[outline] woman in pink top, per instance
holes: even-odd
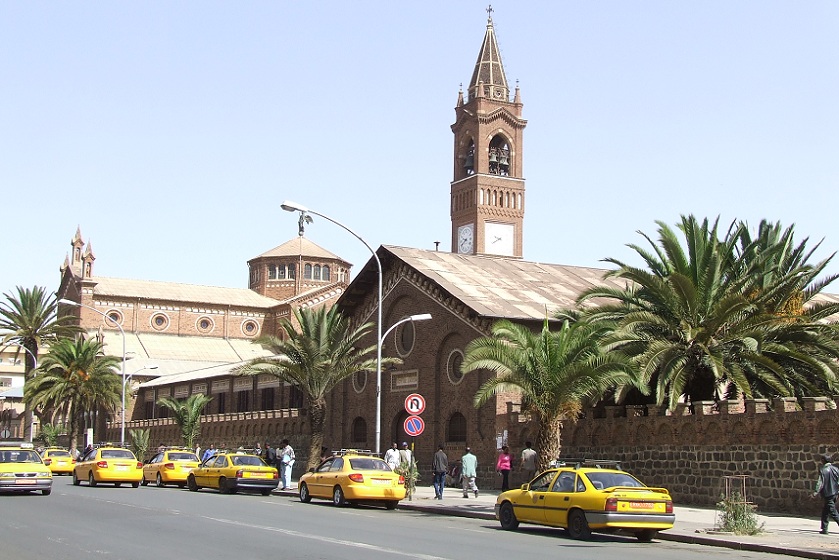
[[[509,452],[509,448],[505,444],[502,448],[501,452],[498,457],[496,465],[496,469],[502,476],[502,486],[501,491],[504,492],[509,490],[509,474],[511,469],[512,457]]]

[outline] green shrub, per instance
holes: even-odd
[[[755,535],[764,532],[764,523],[760,522],[756,513],[756,506],[745,501],[739,493],[735,492],[728,497],[722,496],[721,501],[717,503],[718,515],[717,529],[739,535]]]

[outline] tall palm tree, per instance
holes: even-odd
[[[121,401],[121,377],[117,372],[122,360],[118,357],[102,355],[102,343],[78,336],[74,338],[62,338],[52,344],[48,353],[41,361],[36,374],[27,381],[24,387],[24,399],[31,406],[53,407],[68,420],[68,434],[70,438],[70,447],[75,450],[80,432],[80,420],[82,412],[101,408],[114,413]]]
[[[18,286],[15,294],[4,293],[5,301],[0,303],[0,336],[3,344],[15,343],[26,349],[23,353],[25,361],[24,376],[25,382],[30,379],[32,372],[36,365],[36,356],[43,345],[48,345],[59,337],[71,336],[81,330],[74,323],[75,319],[71,316],[57,317],[58,306],[55,295],[47,292],[45,288],[37,286],[29,289]],[[25,413],[24,439],[29,439],[33,412],[27,405]]]
[[[165,407],[172,411],[175,421],[181,429],[182,437],[186,446],[191,449],[194,449],[195,440],[200,436],[200,417],[203,410],[213,398],[201,393],[191,395],[187,398],[182,400],[167,396],[158,399],[157,404]]]
[[[253,375],[268,374],[297,387],[307,396],[312,432],[309,454],[308,468],[316,466],[320,456],[327,414],[326,397],[335,386],[359,371],[374,371],[376,366],[375,357],[369,357],[376,351],[376,346],[361,347],[362,338],[372,329],[370,322],[352,330],[345,318],[335,306],[328,309],[324,307],[317,309],[306,308],[294,309],[294,318],[300,326],[299,332],[290,320],[284,319],[279,323],[285,338],[270,336],[262,337],[255,342],[272,351],[273,356],[254,359],[238,369],[238,374]],[[382,363],[396,363],[392,358]]]
[[[553,333],[546,318],[540,332],[534,332],[527,327],[507,320],[500,320],[493,325],[491,335],[473,340],[467,346],[462,367],[464,373],[484,369],[496,374],[479,388],[474,398],[474,405],[478,407],[488,402],[493,395],[502,392],[516,391],[522,394],[523,406],[537,426],[537,448],[539,452],[539,468],[546,468],[549,462],[557,458],[561,449],[561,431],[564,420],[575,420],[585,404],[594,403],[615,387],[627,385],[637,386],[631,362],[617,353],[603,354],[599,341],[610,331],[605,323],[593,324],[564,320],[560,329]]]

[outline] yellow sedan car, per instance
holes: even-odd
[[[26,492],[39,491],[45,496],[50,495],[52,486],[52,473],[43,462],[31,443],[21,442],[0,442],[0,492]]]
[[[200,462],[196,454],[187,449],[173,448],[158,453],[143,466],[142,485],[146,485],[153,481],[159,488],[169,484],[175,484],[182,488],[186,485],[187,478],[190,472],[199,466]]]
[[[383,503],[387,509],[395,509],[399,501],[406,497],[406,489],[404,477],[396,473],[380,458],[354,451],[344,451],[323,461],[319,466],[302,475],[299,481],[299,494],[301,502],[308,503],[313,497],[331,499],[334,505],[343,507],[346,503],[365,502]]]
[[[221,493],[235,493],[241,490],[253,490],[258,491],[267,496],[279,486],[279,477],[277,469],[269,466],[258,456],[239,452],[225,452],[215,454],[207,459],[197,468],[192,470],[187,477],[187,486],[189,490],[195,492],[202,488],[216,488]]]
[[[565,528],[573,539],[588,539],[592,531],[603,532],[625,531],[634,534],[639,541],[650,542],[660,530],[672,529],[675,519],[671,497],[666,489],[646,486],[631,475],[621,470],[618,462],[610,461],[565,460],[565,465],[545,471],[520,488],[502,493],[496,501],[495,515],[504,530],[515,530],[521,522]]]
[[[105,446],[93,449],[87,453],[76,464],[73,471],[73,484],[78,486],[82,480],[87,480],[89,486],[93,487],[100,483],[113,483],[117,488],[123,483],[129,483],[135,488],[139,487],[143,474],[143,464],[137,460],[134,454],[130,450],[122,448]]]
[[[69,451],[63,448],[47,448],[41,453],[41,457],[45,465],[47,465],[53,474],[63,474],[68,475],[72,474],[75,464],[75,460],[72,456]]]

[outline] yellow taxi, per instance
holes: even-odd
[[[156,453],[154,457],[143,465],[142,482],[144,486],[153,481],[159,488],[169,484],[175,484],[182,488],[186,485],[187,478],[190,472],[199,466],[200,461],[193,451],[182,448],[167,448],[166,450]]]
[[[187,486],[189,490],[195,492],[202,488],[213,488],[218,489],[220,493],[235,493],[241,490],[253,490],[258,491],[267,496],[279,485],[279,475],[276,468],[268,466],[260,457],[242,452],[221,452],[213,455],[205,460],[200,466],[189,473],[187,479]]]
[[[0,442],[0,492],[26,492],[39,491],[46,496],[51,493],[52,481],[52,473],[35,450],[33,444],[25,442]]]
[[[672,528],[675,520],[672,500],[667,489],[648,487],[622,469],[617,461],[594,461],[582,459],[566,459],[557,467],[541,473],[529,483],[499,495],[495,507],[495,515],[504,530],[515,530],[521,522],[565,528],[573,539],[588,539],[592,532],[630,532],[640,541],[649,543],[659,531]]]
[[[61,448],[47,448],[41,453],[41,457],[45,465],[47,465],[53,474],[61,474],[70,475],[74,470],[75,460],[67,449]]]
[[[91,488],[99,483],[113,483],[117,488],[123,483],[129,483],[135,488],[139,487],[143,474],[143,464],[137,460],[132,451],[124,448],[108,446],[102,446],[88,451],[76,464],[73,470],[73,484],[78,486],[82,480],[86,480]]]
[[[406,497],[405,477],[394,472],[386,462],[369,452],[353,450],[342,450],[324,461],[317,467],[302,475],[299,481],[299,495],[301,502],[308,503],[313,497],[318,498],[331,499],[334,505],[342,506],[348,503],[363,502],[383,503],[388,510],[395,509],[399,501]]]

